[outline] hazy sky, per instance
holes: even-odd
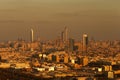
[[[120,39],[120,0],[0,0],[0,41],[9,40],[16,40],[18,37],[26,40],[30,40],[29,39],[30,28],[34,28],[34,30],[38,35],[41,39],[55,39],[60,33],[64,28],[66,25],[69,29],[70,34],[69,32],[70,37],[77,39],[81,39],[83,33],[88,33],[90,37],[94,37],[96,39],[109,40],[107,39],[113,40]]]

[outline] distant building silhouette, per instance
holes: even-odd
[[[65,37],[64,35],[65,39],[65,42],[69,41],[68,40],[68,29],[69,28],[65,27],[64,33]]]
[[[71,39],[70,37],[69,42],[69,51],[72,52],[74,51],[74,39]]]
[[[34,32],[32,28],[31,30],[31,35],[30,33],[31,42],[35,41],[34,40]]]
[[[83,34],[83,53],[84,51],[87,55],[87,51],[88,41],[88,35],[87,34]]]
[[[61,41],[64,42],[64,31],[62,31],[61,34]]]

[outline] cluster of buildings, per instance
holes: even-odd
[[[34,40],[34,31],[32,28],[30,34],[31,38],[29,42],[24,41],[24,40],[12,41],[4,42],[0,43],[0,68],[11,68],[24,70],[36,76],[40,76],[43,75],[49,77],[68,77],[66,76],[72,77],[76,77],[76,79],[81,80],[83,76],[84,77],[88,77],[92,79],[93,80],[101,80],[105,78],[106,79],[112,79],[114,80],[120,77],[120,52],[120,42],[119,40],[111,41],[97,41],[88,39],[88,35],[87,34],[83,34],[82,39],[81,41],[76,41],[73,39],[72,38],[68,39],[68,29],[69,28],[65,27],[64,31],[61,32],[61,35],[59,39],[48,41],[40,41]]]

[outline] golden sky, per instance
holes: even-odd
[[[81,39],[81,35],[84,33],[88,33],[88,34],[96,39],[108,39],[112,40],[116,39],[120,39],[119,35],[120,33],[120,0],[0,0],[0,28],[1,35],[0,33],[1,40],[15,40],[19,37],[26,39],[24,40],[29,40],[29,30],[31,27],[40,35],[36,35],[44,39],[55,39],[60,33],[64,28],[66,25],[69,29],[70,34],[69,32],[70,37],[77,39]]]

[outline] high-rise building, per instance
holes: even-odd
[[[83,34],[83,46],[87,46],[88,44],[88,35],[87,34]]]
[[[30,34],[31,38],[31,42],[35,41],[34,40],[34,32],[32,28],[31,31],[31,36]]]
[[[69,41],[68,40],[68,29],[69,28],[65,27],[65,34],[64,32],[65,36],[65,42]]]
[[[88,40],[88,35],[87,34],[83,34],[83,51],[86,52],[87,52]]]
[[[31,51],[34,51],[33,46],[34,48],[34,42],[33,44],[34,38],[34,32],[32,28],[30,34],[31,46]]]
[[[72,52],[74,51],[74,39],[71,39],[70,37],[69,42],[69,51]]]
[[[62,31],[61,34],[61,41],[64,42],[64,31]]]

